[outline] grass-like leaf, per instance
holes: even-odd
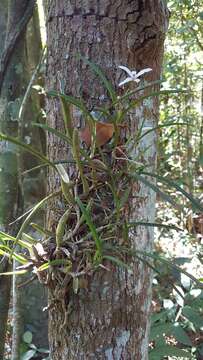
[[[49,160],[42,154],[29,145],[26,144],[17,139],[17,138],[0,133],[0,141],[7,141],[12,143],[18,146],[26,151],[30,153],[35,157],[36,157],[44,163],[53,167],[55,167],[54,163]]]
[[[79,206],[81,210],[85,220],[91,232],[93,238],[95,242],[96,248],[101,258],[102,252],[102,242],[97,232],[97,230],[91,219],[91,216],[89,210],[83,204],[79,198],[77,196],[76,201]]]
[[[117,265],[118,266],[126,269],[129,270],[131,269],[130,266],[125,263],[117,257],[116,257],[109,255],[103,255],[103,259],[105,259]]]
[[[170,229],[178,231],[184,231],[184,230],[174,225],[170,225],[154,222],[135,221],[133,221],[128,223],[127,222],[127,227],[130,228],[136,226],[143,226],[154,227],[158,227],[163,228]]]
[[[64,93],[58,92],[54,90],[50,90],[52,91],[48,91],[47,94],[49,96],[62,98],[64,100],[73,105],[82,111],[84,115],[91,117],[91,115],[86,108],[83,101],[78,99],[77,98],[70,95],[65,95]]]
[[[154,97],[162,95],[166,95],[178,93],[188,93],[188,91],[187,90],[171,89],[166,89],[164,90],[163,90],[151,92],[149,93],[150,94],[144,95],[140,97],[135,100],[131,101],[129,105],[125,110],[126,114],[130,109],[137,107],[135,106],[144,100],[148,98]]]
[[[130,97],[136,93],[140,91],[145,90],[147,88],[152,87],[152,86],[161,84],[164,81],[160,80],[155,80],[157,81],[154,81],[145,85],[138,87],[137,88],[133,90],[128,92],[122,96],[118,97],[114,103],[113,101],[113,105],[117,105],[117,104],[122,102],[123,101],[130,99],[128,98]]]
[[[66,135],[59,131],[53,128],[48,126],[49,125],[38,123],[31,123],[35,126],[43,129],[44,130],[54,134],[54,135],[58,137],[64,141],[68,143],[70,143],[68,137]]]
[[[53,193],[44,198],[34,206],[22,224],[15,239],[13,248],[11,252],[10,257],[12,257],[15,246],[19,241],[22,235],[26,228],[31,222],[33,218],[33,217],[39,209],[40,209],[45,205],[47,201],[54,197],[58,196],[61,192],[62,191],[58,191]]]
[[[70,266],[71,264],[71,262],[69,260],[65,259],[54,259],[56,260],[51,260],[41,265],[37,270],[38,271],[43,271],[48,269],[49,267],[54,266],[59,266],[63,265],[64,266]]]
[[[8,272],[0,273],[0,276],[9,276],[18,275],[22,275],[28,272],[28,270],[15,270],[17,271],[12,271]]]
[[[141,255],[146,256],[155,260],[157,260],[167,265],[168,265],[169,268],[175,269],[179,272],[184,274],[188,277],[195,283],[199,286],[197,287],[203,288],[203,284],[191,274],[187,272],[187,271],[180,267],[171,260],[169,260],[162,256],[155,253],[149,253],[144,251],[136,250],[134,253],[135,257],[136,256],[136,252],[139,254],[143,254]]]
[[[46,229],[45,229],[41,226],[35,223],[30,223],[30,226],[37,231],[43,235],[48,236],[52,236],[55,234],[50,231]]]
[[[38,165],[30,169],[23,171],[22,174],[23,176],[29,173],[40,169],[44,167],[49,166],[49,164],[41,164],[39,165]],[[73,160],[57,160],[59,161],[54,161],[53,163],[54,165],[62,163],[67,164],[75,164],[75,161]]]
[[[139,136],[138,135],[137,142],[141,140],[144,137],[150,133],[159,129],[172,126],[181,126],[183,125],[188,126],[188,123],[184,122],[178,123],[171,122],[167,122],[169,123],[166,123],[162,125],[157,126],[148,130],[143,134]]]
[[[185,196],[191,203],[192,207],[196,210],[203,212],[203,207],[198,200],[193,197],[192,195],[187,192],[180,186],[175,182],[174,181],[164,177],[157,174],[146,172],[142,172],[142,174],[156,178],[157,180],[170,186],[170,187],[174,187],[174,188]]]
[[[5,257],[17,260],[18,262],[24,265],[25,263],[26,265],[28,261],[21,255],[14,252],[13,250],[9,249],[7,250],[9,251],[4,250],[5,247],[0,246],[0,255],[5,256]]]
[[[12,241],[10,242],[15,242],[16,238],[5,233],[1,232],[0,233],[0,243],[1,241],[5,242]],[[32,244],[30,242],[23,240],[19,239],[18,242],[18,243],[20,246],[29,250],[32,249]]]
[[[115,103],[117,98],[116,92],[115,91],[111,83],[106,77],[103,72],[101,68],[97,65],[91,61],[80,55],[79,56],[83,61],[85,63],[89,65],[92,70],[99,78],[108,92],[113,103]]]
[[[140,181],[146,185],[148,187],[149,187],[158,194],[159,194],[159,196],[163,198],[163,200],[167,201],[168,202],[172,205],[177,209],[181,210],[181,207],[175,202],[171,196],[160,190],[160,188],[156,185],[152,183],[144,177],[136,173],[137,174],[132,175],[132,177]],[[143,175],[143,172],[142,173]]]

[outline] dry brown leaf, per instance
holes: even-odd
[[[113,137],[114,131],[114,126],[113,124],[98,122],[96,124],[96,144],[99,146],[101,146],[105,144]],[[86,125],[86,126],[80,133],[81,140],[89,147],[90,147],[91,143],[91,134],[90,129],[88,125]]]

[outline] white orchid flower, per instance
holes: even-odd
[[[134,70],[132,71],[128,68],[124,66],[119,66],[119,68],[125,71],[128,75],[128,76],[124,81],[120,82],[118,86],[122,86],[127,83],[133,81],[137,83],[141,82],[140,81],[139,77],[143,75],[145,73],[152,71],[152,69],[150,68],[143,69],[138,72],[137,72]]]

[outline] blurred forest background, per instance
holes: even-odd
[[[172,89],[186,89],[187,92],[162,96],[160,100],[160,118],[158,122],[158,166],[157,173],[161,176],[157,180],[157,187],[176,203],[175,207],[164,201],[157,191],[157,215],[155,231],[155,247],[157,252],[166,256],[169,261],[173,260],[173,266],[155,259],[155,263],[157,271],[154,275],[150,347],[149,351],[150,360],[183,358],[180,350],[187,350],[189,358],[203,360],[203,291],[186,275],[177,271],[176,265],[187,271],[196,278],[201,279],[203,231],[203,215],[193,198],[203,204],[203,45],[203,7],[201,1],[197,0],[168,1],[168,6],[171,14],[169,28],[165,45],[163,76],[163,88]],[[30,123],[23,127],[23,134],[12,119],[19,113],[21,100],[26,103],[22,111],[28,115],[30,107],[28,102],[32,100],[33,111],[36,115],[32,122],[43,121],[45,115],[43,91],[44,63],[45,59],[43,47],[45,43],[43,22],[40,23],[36,11],[29,24],[24,38],[21,42],[21,48],[17,63],[13,65],[18,67],[16,82],[22,80],[22,73],[24,78],[24,94],[18,94],[15,88],[15,99],[7,92],[9,116],[11,120],[7,128],[1,124],[1,129],[9,135],[21,134],[22,140],[45,151],[45,138],[42,130]],[[11,300],[6,299],[10,305],[9,318],[7,324],[5,360],[11,358],[12,329],[15,325],[20,338],[13,337],[13,342],[20,346],[21,359],[48,359],[48,349],[46,333],[46,316],[41,310],[46,304],[46,292],[37,284],[33,283],[32,287],[23,286],[23,302],[18,300],[18,296],[15,292],[22,281],[15,277],[14,283],[14,290]],[[30,172],[28,170],[39,164],[25,154],[20,163],[21,180],[24,190],[24,212],[45,194],[45,172],[41,170]],[[10,212],[10,205],[3,199],[1,194],[0,214],[8,206]],[[25,64],[26,72],[19,67],[19,56],[24,57],[21,62]],[[19,216],[15,212],[9,219],[9,223]],[[179,186],[192,196],[185,197]],[[41,230],[33,226],[33,235]],[[40,35],[40,27],[43,35],[41,42]],[[163,181],[165,176],[172,181]],[[16,159],[9,159],[12,165]],[[0,182],[5,182],[1,175]],[[1,156],[1,167],[4,160]],[[40,19],[42,10],[40,5]]]

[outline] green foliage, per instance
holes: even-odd
[[[151,330],[150,339],[152,350],[150,350],[150,359],[154,359],[157,355],[157,359],[162,359],[164,349],[166,350],[165,355],[181,357],[183,356],[183,351],[186,351],[184,358],[194,358],[195,354],[197,355],[201,353],[201,343],[195,345],[195,340],[198,336],[198,330],[203,328],[203,324],[202,320],[203,310],[202,302],[203,296],[203,291],[201,290],[191,288],[187,291],[182,291],[181,301],[177,301],[177,297],[173,294],[169,293],[169,289],[165,291],[169,294],[170,299],[162,299],[163,294],[156,292],[159,297],[160,295],[160,300],[163,304],[163,308],[158,312],[153,314],[151,320]],[[166,275],[160,274],[157,278],[158,282],[153,288],[162,287],[162,280],[168,282],[167,276],[168,276],[166,271]],[[197,336],[192,336],[193,340],[191,338],[191,332]],[[172,281],[177,282],[177,279]]]
[[[161,173],[153,173],[145,170],[152,165],[142,161],[148,148],[142,150],[140,143],[143,138],[153,131],[170,131],[170,137],[175,136],[174,128],[184,124],[189,132],[188,120],[184,117],[175,121],[169,116],[167,121],[142,134],[144,123],[139,124],[136,136],[126,138],[121,136],[119,128],[129,111],[148,98],[163,95],[174,101],[173,94],[178,93],[180,97],[193,96],[192,93],[184,90],[187,84],[178,89],[154,91],[153,86],[161,81],[148,84],[118,97],[111,84],[97,65],[83,59],[99,77],[109,95],[111,103],[108,107],[100,107],[96,109],[99,114],[99,119],[104,113],[113,128],[112,137],[108,137],[108,141],[98,144],[98,125],[105,127],[86,106],[85,101],[63,93],[49,90],[48,95],[59,100],[64,122],[65,134],[43,124],[37,125],[68,143],[73,160],[69,160],[74,165],[75,171],[74,176],[70,176],[62,164],[63,159],[57,159],[57,165],[28,145],[22,143],[17,139],[0,134],[1,141],[9,141],[29,152],[41,161],[40,166],[49,166],[58,174],[60,182],[59,190],[48,195],[31,209],[24,220],[16,237],[10,237],[6,234],[0,232],[0,255],[7,256],[10,260],[17,259],[21,264],[15,273],[20,274],[29,271],[36,273],[40,281],[50,287],[56,299],[62,301],[57,297],[61,289],[78,293],[81,285],[86,275],[91,275],[100,268],[108,270],[109,262],[128,271],[132,271],[126,259],[131,263],[135,261],[141,261],[154,270],[160,280],[162,274],[170,275],[168,283],[179,297],[179,301],[182,305],[177,314],[177,306],[173,304],[171,309],[162,311],[152,324],[151,338],[153,345],[150,354],[150,359],[161,359],[165,356],[171,356],[191,358],[193,345],[187,332],[187,326],[192,326],[194,331],[198,330],[203,326],[197,309],[190,303],[185,302],[185,295],[182,291],[180,280],[182,274],[186,275],[195,285],[201,287],[201,282],[174,260],[155,252],[148,252],[130,248],[129,238],[138,226],[155,227],[166,232],[172,230],[183,231],[182,227],[160,222],[149,222],[145,219],[136,219],[128,222],[126,218],[126,211],[131,200],[131,191],[134,184],[139,182],[144,184],[146,188],[154,191],[164,202],[168,202],[180,217],[185,214],[186,208],[182,203],[182,199],[178,193],[186,199],[189,207],[199,211],[203,210],[201,203],[189,191],[184,189],[184,183],[180,184],[179,179],[175,181],[161,168]],[[33,216],[50,200],[56,203],[63,194],[63,201],[56,216],[55,230],[40,229],[37,223],[35,227],[44,235],[42,241],[32,241],[26,232],[28,227],[32,226]],[[82,114],[86,126],[85,130],[90,132],[90,145],[87,141],[82,144],[81,134],[78,129],[73,128],[72,107],[79,109]],[[25,360],[31,358],[41,351],[32,344],[32,337],[28,331],[23,338],[27,347],[22,358]],[[182,348],[167,343],[167,336],[171,336]],[[147,94],[143,91],[148,87],[152,87],[152,91]],[[19,253],[14,249],[17,244],[20,248]],[[178,273],[178,279],[173,277],[173,273]],[[139,148],[139,154],[131,149]],[[180,311],[184,320],[180,322]],[[171,189],[175,190],[175,196]]]
[[[195,205],[200,207],[199,203],[190,195],[175,183],[158,175],[145,172],[143,166],[138,166],[137,158],[131,159],[128,154],[128,143],[121,139],[118,147],[118,124],[126,113],[140,102],[149,97],[177,92],[183,93],[181,89],[153,91],[146,95],[142,95],[135,100],[131,99],[133,94],[155,84],[150,84],[127,93],[123,96],[118,98],[114,89],[98,66],[88,61],[83,59],[100,78],[110,96],[115,112],[111,119],[114,124],[116,141],[112,140],[107,147],[111,151],[106,154],[99,146],[95,147],[97,134],[95,125],[97,121],[87,109],[83,100],[51,90],[48,94],[60,99],[66,134],[60,132],[45,125],[38,125],[69,143],[78,173],[78,178],[70,180],[66,171],[61,164],[56,165],[28,145],[22,143],[17,139],[1,134],[1,139],[10,141],[37,156],[41,161],[57,170],[61,179],[61,189],[67,203],[67,207],[58,222],[56,229],[56,249],[52,258],[47,258],[48,254],[44,246],[37,243],[33,245],[22,239],[23,234],[31,223],[34,215],[49,200],[61,194],[60,190],[48,196],[33,207],[22,224],[13,244],[13,249],[9,249],[7,243],[2,245],[1,252],[12,258],[21,257],[21,263],[26,266],[19,270],[20,273],[37,264],[38,273],[58,266],[66,268],[65,272],[72,269],[71,255],[67,261],[64,257],[64,252],[70,254],[68,247],[68,240],[75,236],[85,221],[88,228],[87,236],[94,241],[94,246],[90,241],[90,248],[84,250],[89,261],[92,256],[93,266],[102,264],[102,259],[108,260],[119,266],[129,266],[124,264],[122,257],[122,252],[125,248],[120,247],[121,252],[120,256],[114,251],[115,246],[109,244],[103,235],[113,239],[119,231],[128,239],[128,230],[138,225],[147,226],[162,226],[162,224],[148,223],[144,221],[126,224],[122,219],[124,210],[130,195],[132,178],[142,182],[179,210],[182,209],[171,196],[161,190],[160,186],[151,181],[152,176],[173,186],[180,191]],[[82,113],[86,122],[93,131],[93,135],[89,157],[89,148],[81,149],[80,135],[77,129],[72,127],[71,106],[76,106]],[[98,229],[94,224],[93,217],[97,207],[97,198],[102,197],[104,202],[108,203],[109,209],[103,212],[104,219]],[[26,259],[23,255],[17,255],[14,250],[16,243],[29,251],[31,258]],[[131,256],[135,256],[150,265],[146,259],[147,253],[141,254],[131,253]],[[69,221],[75,223],[75,227],[69,230],[69,234],[66,238],[66,228]],[[138,135],[133,145],[138,145],[143,136]],[[88,197],[88,201],[86,207],[80,197]],[[96,178],[98,176],[107,180],[103,183]],[[125,165],[119,168],[124,156]],[[119,154],[114,159],[113,155],[116,150]],[[150,254],[150,257],[156,259],[157,255]],[[83,190],[78,193],[81,182]],[[112,171],[109,166],[109,161],[112,161]],[[45,240],[48,232],[44,230]],[[141,134],[142,125],[137,134]],[[100,112],[107,111],[100,107]],[[145,175],[150,176],[149,181]],[[83,243],[83,237],[79,242]],[[175,266],[179,271],[183,270]],[[163,224],[164,229],[168,226]],[[129,176],[130,172],[134,175]],[[189,276],[194,280],[196,278]],[[167,127],[171,124],[167,123]]]
[[[27,360],[37,358],[39,358],[43,360],[49,360],[49,357],[47,357],[47,354],[49,354],[49,350],[42,348],[37,348],[32,342],[33,335],[32,334],[30,331],[26,331],[23,335],[22,340],[23,340],[21,344],[21,355],[20,360]]]
[[[181,257],[176,259],[176,264],[185,269],[190,269],[191,274],[201,277],[199,261],[195,267],[192,262],[184,261],[185,254],[189,254],[190,261],[198,258],[198,254],[202,251],[201,247],[202,231],[200,225],[202,217],[202,165],[203,153],[202,92],[203,81],[202,74],[202,60],[203,40],[202,13],[203,9],[202,2],[197,0],[188,1],[184,0],[178,1],[167,1],[171,13],[168,36],[166,42],[165,61],[163,75],[163,86],[167,88],[176,86],[177,88],[187,87],[191,93],[180,93],[178,97],[171,93],[161,104],[159,137],[158,166],[158,174],[151,174],[151,178],[156,179],[158,186],[184,210],[180,215],[178,209],[168,202],[167,207],[162,196],[158,196],[157,220],[170,224],[172,223],[184,230],[179,234],[171,229],[157,228],[156,235],[157,243],[155,245],[160,253],[166,252],[169,259],[172,254],[177,256],[178,250]],[[202,315],[202,293],[197,284],[197,289],[191,289],[191,282],[186,280],[176,269],[169,273],[168,267],[159,263],[159,274],[155,276],[158,283],[154,284],[154,301],[157,307],[152,317],[152,334],[156,327],[165,326],[165,330],[173,342],[169,344],[189,352],[193,359],[202,359],[202,344],[200,330]],[[158,359],[159,349],[169,345],[161,332],[159,336],[153,341],[151,354]],[[169,309],[165,309],[163,299],[172,301],[173,306]],[[166,127],[167,122],[173,122],[175,126]],[[181,295],[176,292],[172,284],[176,285]],[[170,358],[177,358],[176,354],[171,352]],[[161,355],[161,359],[167,356],[167,351]],[[184,229],[187,225],[188,232]],[[197,296],[191,296],[196,292]],[[200,223],[195,222],[196,218]]]

